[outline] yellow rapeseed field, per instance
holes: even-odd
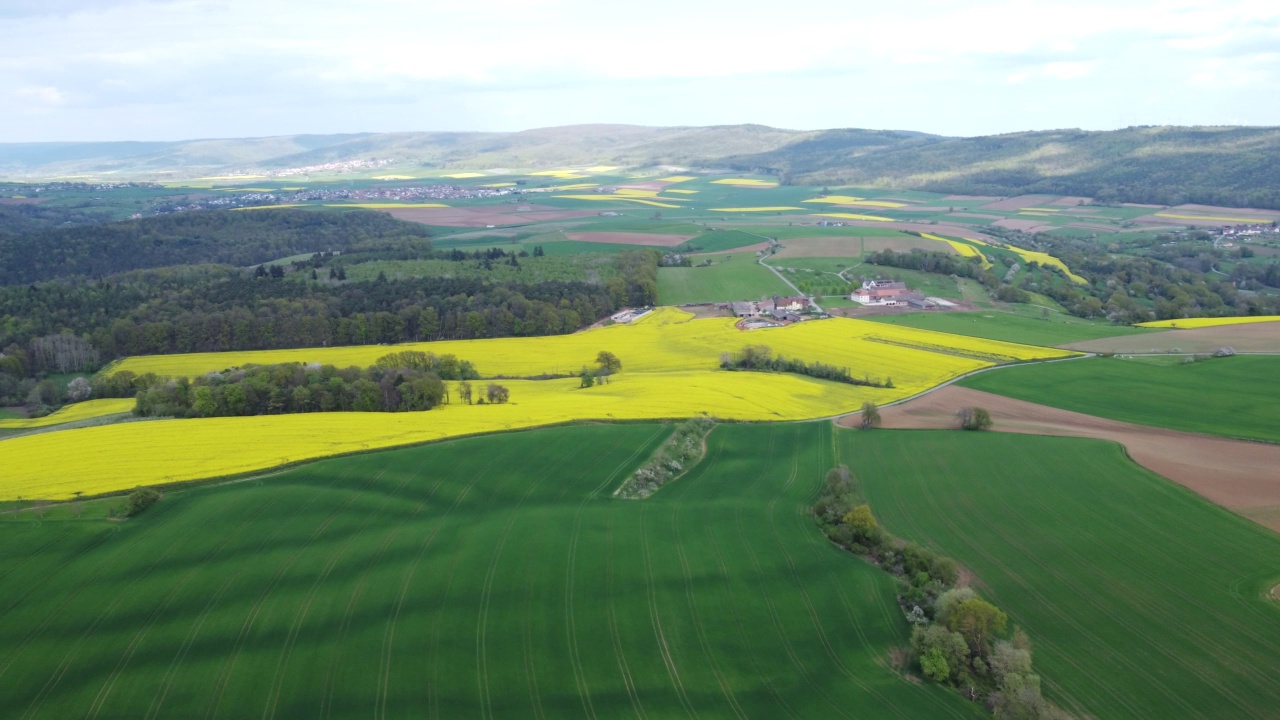
[[[680,208],[681,206],[675,204],[662,202],[634,196],[618,194],[597,194],[593,195],[555,195],[554,197],[561,198],[594,201],[604,201],[609,200],[631,202],[655,207],[668,208]]]
[[[325,207],[338,207],[372,209],[420,208],[446,208],[450,206],[440,203],[325,203]]]
[[[769,212],[792,211],[804,210],[803,208],[784,206],[771,206],[769,207],[751,207],[729,208],[709,208],[708,210],[712,212]]]
[[[727,419],[759,421],[813,419],[855,410],[866,400],[886,404],[1001,359],[1063,358],[1070,352],[840,318],[746,332],[735,329],[732,318],[694,320],[691,314],[672,308],[660,308],[637,322],[560,336],[236,353],[178,355],[128,358],[113,369],[188,376],[246,363],[313,362],[367,366],[388,352],[413,349],[468,358],[486,375],[528,376],[543,373],[572,373],[591,363],[600,350],[610,350],[623,361],[623,370],[607,385],[582,390],[576,378],[543,381],[506,380],[512,403],[498,406],[446,406],[423,413],[342,413],[152,421],[46,433],[0,442],[6,472],[0,476],[0,500],[22,497],[67,498],[77,491],[88,494],[257,471],[307,459],[474,434],[583,420],[680,418],[708,414]],[[718,369],[720,354],[759,344],[770,346],[776,354],[850,367],[854,376],[893,380],[894,388],[875,388],[820,381],[797,375],[726,372]]]
[[[602,166],[594,166],[585,168],[582,172],[603,173],[619,169],[619,166]]]
[[[848,213],[819,213],[824,217],[830,217],[844,219],[886,222],[892,222],[894,219],[885,217]]]
[[[1009,245],[1004,248],[1016,254],[1026,262],[1036,262],[1043,266],[1052,266],[1061,269],[1071,281],[1080,284],[1088,284],[1086,279],[1071,272],[1067,265],[1057,257],[1041,252],[1027,250]]]
[[[132,398],[120,399],[111,398],[86,401],[68,405],[51,414],[41,418],[0,420],[0,429],[32,429],[111,415],[131,412],[135,404]]]
[[[1156,217],[1175,219],[1196,220],[1219,222],[1250,223],[1266,222],[1266,219],[1257,217],[1249,218],[1233,217],[1211,216],[1188,214],[1164,213],[1154,213]]]
[[[699,191],[694,190],[680,189],[669,189],[664,191],[668,193],[683,194],[698,194]]]
[[[458,172],[460,173],[444,174],[442,177],[454,179],[468,179],[486,177],[486,173],[474,172]]]
[[[1172,320],[1166,320],[1138,323],[1136,327],[1189,329],[1227,325],[1246,324],[1268,322],[1280,322],[1280,316],[1240,316],[1238,317],[1197,318],[1188,318]]]
[[[543,176],[554,177],[558,179],[581,179],[587,177],[572,170],[549,170],[529,173],[530,176]]]
[[[730,178],[726,179],[712,180],[712,184],[720,184],[759,187],[778,187],[778,182],[765,181],[756,179],[739,179]]]
[[[801,201],[807,203],[838,204],[847,204],[865,199],[855,196],[833,195]]]
[[[1027,207],[1022,209],[1022,211],[1026,211],[1044,213],[1057,213],[1062,210],[1059,208],[1045,208],[1031,207]]]
[[[482,187],[497,188],[512,187],[516,186],[516,183],[512,182],[498,182],[500,183],[483,184]]]
[[[657,181],[660,182],[675,183],[684,182],[696,179],[696,176],[676,175],[657,179]]]
[[[976,248],[966,243],[927,233],[921,233],[921,237],[927,239],[945,243],[952,247],[958,253],[963,256],[980,258],[983,268],[989,268],[993,264]]]

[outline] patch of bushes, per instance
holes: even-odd
[[[657,452],[653,458],[635,471],[616,492],[615,496],[631,499],[642,499],[651,495],[671,480],[683,474],[703,457],[705,439],[717,422],[712,418],[703,417],[689,420],[677,426],[675,431]]]
[[[802,360],[786,358],[782,356],[773,356],[771,348],[761,345],[754,345],[746,347],[738,354],[725,353],[721,355],[721,368],[726,370],[768,372],[784,372],[804,375],[820,379],[855,385],[882,388],[894,388],[892,379],[873,380],[868,377],[861,379],[853,377],[848,367],[839,367],[818,362],[806,362]]]
[[[855,476],[844,465],[828,471],[820,497],[812,510],[818,524],[832,542],[889,572],[898,582],[898,602],[908,622],[912,624],[911,654],[919,671],[929,680],[954,687],[971,700],[982,701],[995,717],[1031,720],[1053,720],[1070,717],[1042,697],[1039,677],[1032,670],[1030,639],[1017,627],[1007,640],[1008,615],[968,587],[958,587],[959,568],[955,561],[923,546],[894,537],[879,526]]]
[[[160,500],[161,496],[159,492],[150,488],[139,488],[131,493],[126,500],[125,509],[125,515],[128,517],[134,517],[148,509]]]

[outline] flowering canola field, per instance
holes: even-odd
[[[0,442],[0,458],[7,470],[0,478],[0,501],[21,497],[63,499],[80,492],[90,495],[152,485],[253,472],[308,459],[476,434],[585,420],[630,420],[680,418],[707,414],[732,420],[773,421],[816,419],[858,409],[864,401],[891,402],[1000,360],[1025,360],[1070,356],[1071,352],[846,319],[823,320],[748,332],[737,331],[731,319],[694,320],[692,314],[662,307],[639,321],[563,336],[239,353],[218,353],[129,358],[113,369],[188,376],[248,363],[313,362],[368,366],[387,352],[414,349],[471,359],[484,376],[574,372],[592,363],[597,352],[608,349],[623,361],[623,370],[608,384],[582,390],[577,379],[501,381],[511,390],[509,405],[447,405],[422,413],[331,413],[140,422],[61,431]],[[849,367],[855,376],[893,380],[893,389],[831,383],[796,375],[718,371],[719,354],[758,344],[770,346],[776,354]]]
[[[1170,328],[1189,329],[1227,325],[1258,323],[1263,322],[1280,322],[1280,316],[1239,316],[1237,317],[1191,318],[1145,322],[1136,324],[1137,327],[1158,328]]]
[[[68,405],[49,415],[40,418],[0,420],[0,429],[31,429],[111,415],[131,412],[136,402],[132,399],[120,399],[113,398],[86,401]]]

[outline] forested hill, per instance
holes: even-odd
[[[1280,208],[1280,128],[1212,127],[1138,127],[1112,131],[1057,130],[964,138],[936,136],[917,132],[852,129],[793,131],[755,125],[696,127],[648,127],[621,125],[585,125],[502,133],[419,132],[210,140],[164,143],[100,143],[0,144],[0,178],[31,178],[73,174],[128,179],[175,178],[322,168],[331,164],[378,167],[383,173],[449,169],[550,168],[604,164],[631,167],[668,164],[707,169],[771,171],[793,185],[851,184],[972,194],[1011,195],[1035,192],[1089,196],[1105,200],[1178,204],[1182,202]]]
[[[189,212],[88,227],[78,227],[29,233],[0,233],[0,285],[24,284],[63,277],[101,277],[139,269],[181,265],[214,264],[249,266],[303,253],[403,246],[420,253],[431,249],[424,226],[395,219],[386,214],[372,211],[318,212],[281,209],[240,212]]]
[[[952,193],[1007,196],[1034,193],[1087,196],[1100,200],[1178,205],[1187,202],[1230,206],[1280,208],[1280,128],[1203,128],[1149,127],[1103,132],[1063,130],[968,138],[904,137],[893,143],[868,145],[864,134],[830,130],[773,151],[727,158],[729,166],[771,168],[795,184],[847,184],[884,186]]]

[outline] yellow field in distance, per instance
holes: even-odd
[[[486,177],[486,173],[472,172],[462,172],[458,173],[446,174],[441,177],[455,179],[468,179]]]
[[[661,182],[675,183],[684,182],[696,179],[696,176],[675,175],[663,178],[660,178],[656,181]]]
[[[888,222],[892,222],[894,219],[878,216],[874,216],[861,214],[845,213],[820,213],[821,216],[826,217],[869,221]]]
[[[1197,318],[1187,318],[1171,320],[1165,320],[1137,323],[1136,327],[1190,329],[1219,326],[1268,322],[1280,322],[1280,316],[1240,316],[1238,317]]]
[[[756,179],[737,179],[730,178],[726,179],[713,180],[711,184],[719,184],[745,186],[758,187],[778,187],[778,182],[765,181]]]
[[[1011,245],[1007,245],[1003,248],[1015,253],[1026,262],[1036,262],[1043,266],[1052,266],[1061,269],[1071,281],[1080,284],[1088,284],[1086,279],[1073,273],[1063,261],[1056,257],[1042,252],[1021,249]]]
[[[1154,213],[1156,217],[1175,219],[1196,220],[1219,222],[1248,223],[1255,223],[1268,222],[1269,220],[1257,217],[1251,218],[1229,217],[1166,213]]]
[[[541,176],[554,177],[560,179],[581,179],[587,176],[579,174],[575,171],[569,170],[549,170],[529,173],[530,176]]]
[[[766,212],[789,211],[794,211],[803,210],[803,208],[784,206],[774,206],[770,207],[727,208],[708,208],[712,212]]]
[[[131,398],[111,398],[85,401],[65,406],[52,414],[40,418],[22,419],[0,419],[0,429],[31,429],[131,412],[136,402]]]
[[[370,209],[422,208],[446,208],[450,206],[439,203],[325,203],[324,206],[329,207],[340,207]]]
[[[694,190],[680,189],[668,189],[663,192],[681,194],[698,194],[699,191]]]
[[[864,198],[855,196],[833,195],[801,201],[807,203],[834,204],[847,204],[863,200]]]
[[[674,204],[654,201],[641,197],[613,194],[597,194],[595,195],[557,195],[553,197],[561,198],[594,201],[604,201],[609,200],[630,202],[664,208],[678,208],[682,206]]]
[[[976,248],[963,242],[952,240],[936,235],[925,233],[921,233],[921,237],[927,239],[945,243],[954,249],[956,252],[965,257],[979,257],[984,268],[992,267],[992,263]]]
[[[502,182],[498,183],[485,184],[481,186],[483,187],[496,188],[513,187],[517,184],[513,182]]]

